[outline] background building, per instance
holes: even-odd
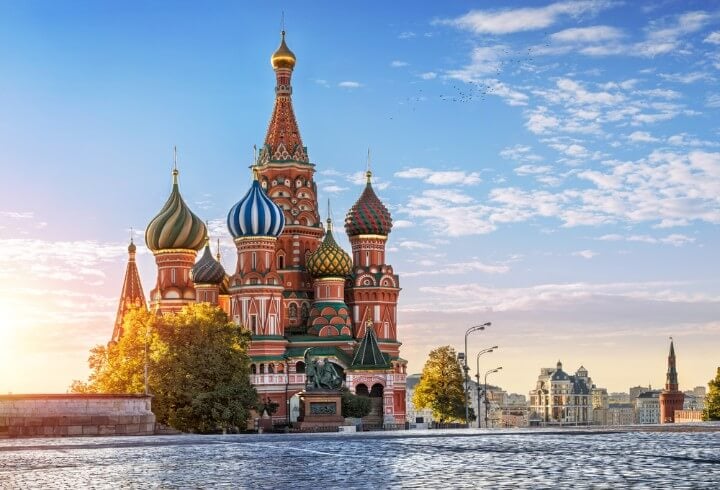
[[[659,397],[660,409],[660,423],[673,423],[675,419],[675,411],[683,409],[684,399],[684,394],[679,390],[678,375],[676,368],[676,359],[673,340],[671,338],[670,348],[668,358],[668,365],[665,388],[661,393]]]
[[[607,425],[613,426],[628,425],[632,425],[635,420],[635,406],[630,403],[610,403],[608,409],[608,421]]]
[[[555,368],[542,368],[535,389],[530,392],[530,411],[535,414],[545,424],[589,424],[593,421],[591,393],[592,382],[588,375],[588,371],[582,366],[576,371],[575,375],[568,375],[562,368],[562,364],[559,360]]]
[[[651,390],[639,394],[635,399],[636,422],[640,424],[660,424],[660,401],[659,403],[660,390]]]

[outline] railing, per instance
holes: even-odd
[[[250,376],[250,380],[253,385],[284,385],[288,383],[288,375],[284,374],[255,374]],[[289,384],[305,384],[305,374],[289,374]]]

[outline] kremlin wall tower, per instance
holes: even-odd
[[[397,306],[400,280],[386,260],[386,243],[393,224],[390,213],[374,192],[369,170],[365,189],[345,217],[344,227],[352,246],[352,257],[335,242],[332,220],[323,223],[318,212],[317,187],[313,179],[316,166],[310,162],[293,110],[291,77],[297,59],[286,45],[284,31],[280,45],[270,60],[276,75],[275,102],[264,144],[252,169],[254,179],[248,191],[229,211],[226,224],[237,248],[236,270],[226,271],[210,249],[206,224],[191,211],[180,194],[177,167],[172,171],[173,187],[167,202],[146,227],[145,241],[157,264],[157,281],[150,294],[150,306],[162,313],[173,312],[198,301],[221,306],[234,322],[251,330],[251,380],[262,400],[270,399],[280,407],[272,417],[278,421],[296,420],[297,394],[305,388],[304,351],[313,346],[312,356],[326,357],[342,373],[347,387],[354,393],[371,397],[378,422],[405,423],[405,389],[406,363],[399,355],[400,343],[397,338]],[[132,242],[112,340],[121,337],[123,317],[131,305],[147,305],[135,261],[135,246]]]

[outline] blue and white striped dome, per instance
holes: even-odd
[[[234,238],[249,236],[261,236],[278,237],[282,231],[285,223],[284,211],[268,197],[261,187],[258,181],[254,180],[251,187],[245,196],[231,208],[227,218],[227,227]]]

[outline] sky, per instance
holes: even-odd
[[[268,58],[278,45],[283,10],[288,44],[297,57],[292,96],[301,134],[315,168],[322,216],[329,198],[338,223],[361,192],[368,148],[377,192],[391,210],[395,224],[388,243],[388,260],[400,276],[399,335],[409,372],[420,372],[431,348],[449,344],[462,351],[465,329],[490,320],[492,327],[468,337],[468,355],[474,376],[477,351],[498,344],[497,350],[480,358],[480,372],[503,366],[490,380],[510,391],[528,394],[541,370],[561,360],[567,372],[585,366],[596,385],[620,392],[636,385],[664,385],[669,336],[675,339],[681,389],[707,384],[720,361],[720,87],[720,1],[493,1],[340,3],[328,1],[296,2],[78,2],[0,2],[0,392],[65,392],[73,379],[86,379],[88,350],[110,339],[132,227],[146,294],[155,282],[154,259],[143,245],[143,229],[163,204],[171,188],[172,148],[177,144],[181,192],[193,211],[209,222],[213,238],[221,238],[224,268],[234,270],[233,244],[223,222],[229,209],[248,190],[254,145],[263,142],[273,103],[275,80]]]

